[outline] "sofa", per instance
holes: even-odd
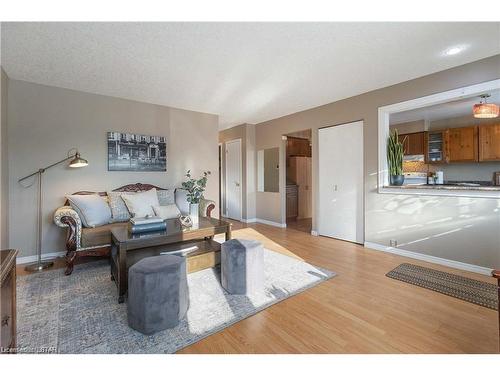
[[[93,227],[85,227],[82,223],[82,219],[77,211],[71,207],[67,199],[65,205],[57,209],[54,214],[54,221],[57,226],[65,228],[67,232],[66,239],[66,266],[65,275],[70,275],[78,258],[92,256],[109,256],[111,245],[111,229],[115,227],[128,225],[128,221],[112,222],[106,224]],[[123,186],[113,190],[113,192],[134,193],[149,191],[154,188],[158,191],[168,191],[170,190],[147,184],[136,183]],[[175,203],[182,215],[189,215],[189,204],[186,199],[186,191],[182,189],[171,189],[173,192]],[[211,217],[211,213],[215,206],[215,202],[202,198],[199,205],[199,214],[203,217]],[[79,191],[72,195],[79,195],[98,194],[107,200],[107,192],[101,192]]]

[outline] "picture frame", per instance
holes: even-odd
[[[166,172],[167,168],[167,158],[166,137],[159,135],[155,136],[132,133],[117,132],[111,131],[107,133],[108,157],[108,171],[148,172]]]

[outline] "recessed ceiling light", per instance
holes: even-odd
[[[455,47],[451,47],[446,50],[445,50],[444,54],[448,56],[450,56],[458,54],[462,52],[465,48],[464,46],[453,46]]]

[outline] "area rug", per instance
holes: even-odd
[[[22,352],[85,353],[173,353],[285,299],[334,277],[335,273],[266,249],[264,254],[265,292],[249,296],[228,295],[220,284],[220,268],[207,269],[188,275],[190,306],[186,318],[175,328],[166,330],[150,336],[144,335],[128,327],[127,320],[126,303],[117,304],[117,287],[111,279],[108,261],[100,261],[79,265],[70,276],[64,276],[62,269],[19,277],[18,283],[18,346]]]
[[[489,283],[429,268],[407,263],[403,263],[385,275],[391,278],[402,281],[428,289],[472,303],[496,310],[498,309],[498,303],[497,286]]]

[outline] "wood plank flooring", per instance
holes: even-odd
[[[498,343],[497,312],[425,289],[388,278],[385,274],[401,263],[408,262],[438,269],[493,283],[493,278],[367,249],[359,245],[322,237],[314,237],[299,230],[278,228],[260,224],[244,224],[233,222],[233,238],[255,238],[263,242],[270,249],[303,259],[308,262],[335,271],[338,276],[298,295],[290,298],[184,349],[179,353],[498,353]],[[19,274],[23,273],[22,266],[18,266]],[[64,264],[57,261],[56,266],[60,267]]]

